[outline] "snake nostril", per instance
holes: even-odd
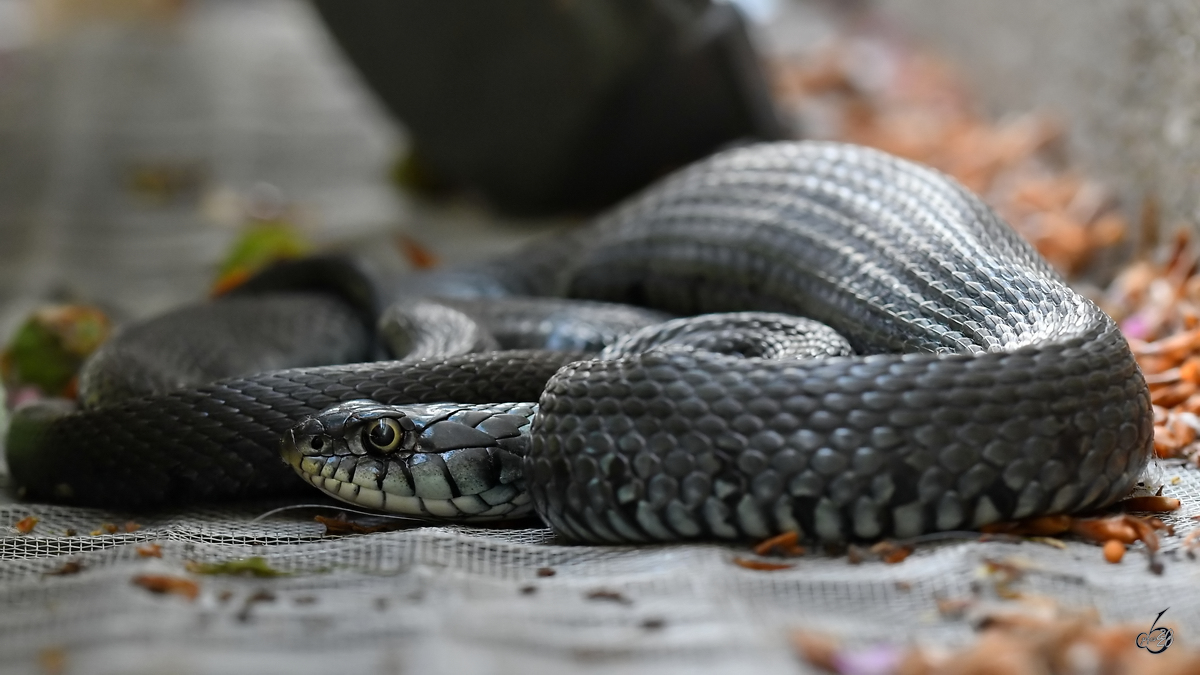
[[[318,436],[310,439],[310,447],[315,450],[319,450],[323,447],[324,443],[323,439]]]

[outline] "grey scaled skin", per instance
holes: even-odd
[[[520,466],[529,446],[528,430],[537,406],[526,403],[471,405],[442,404],[390,406],[367,400],[355,400],[334,406],[304,420],[284,436],[281,451],[285,462],[307,481],[334,498],[371,509],[428,518],[476,521],[517,518],[531,514],[532,504]]]
[[[1085,512],[1112,504],[1130,491],[1153,453],[1153,417],[1147,385],[1119,328],[1098,306],[1073,291],[1024,240],[966,188],[927,168],[864,147],[802,141],[735,148],[686,168],[584,226],[439,278],[506,294],[628,303],[683,317],[715,312],[778,312],[817,319],[845,338],[854,355],[809,359],[779,355],[770,339],[752,344],[735,336],[610,358],[517,350],[257,372],[93,407],[52,419],[15,416],[5,446],[14,488],[24,498],[124,508],[289,494],[306,487],[279,459],[280,433],[336,404],[368,398],[383,403],[538,401],[523,470],[535,511],[564,539],[597,543],[759,537],[790,530],[823,541],[904,537],[1049,514]],[[446,469],[441,494],[465,493]]]
[[[461,521],[512,519],[530,515],[534,505],[524,476],[533,470],[529,457],[538,407],[535,403],[388,405],[365,399],[338,404],[305,419],[284,435],[280,449],[285,462],[307,481],[331,497],[365,508],[419,517]],[[643,327],[614,342],[599,357],[608,361],[655,350],[686,355],[694,352],[740,359],[818,359],[852,354],[846,340],[823,324],[798,317],[771,313],[741,312],[676,319]]]

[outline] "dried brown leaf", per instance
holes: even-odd
[[[794,557],[804,555],[806,549],[799,545],[799,536],[797,532],[791,531],[767,539],[755,546],[753,551],[756,555],[763,556],[774,555],[786,557]]]
[[[158,594],[171,594],[178,595],[194,601],[199,594],[199,586],[196,582],[186,578],[166,575],[140,575],[132,578],[132,583]]]
[[[779,571],[794,568],[792,564],[768,562],[739,557],[733,557],[732,562],[737,566],[752,570],[761,571]]]

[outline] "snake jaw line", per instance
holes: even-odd
[[[533,509],[520,469],[520,458],[511,451],[523,452],[521,429],[527,429],[534,408],[520,404],[469,406],[442,404],[397,407],[363,399],[335,405],[298,423],[282,436],[281,456],[302,478],[335,499],[375,510],[433,518],[470,521],[522,517]],[[388,420],[402,431],[392,450],[383,450],[364,440],[379,420]],[[511,413],[523,410],[529,411],[522,416]]]

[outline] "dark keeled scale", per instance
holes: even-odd
[[[1152,418],[1147,387],[1118,327],[1096,305],[1072,291],[1024,240],[968,190],[935,171],[867,149],[819,142],[756,146],[730,151],[679,173],[599,221],[590,233],[597,240],[570,273],[570,294],[604,300],[628,298],[677,314],[752,309],[781,311],[819,319],[847,338],[859,356],[808,361],[740,359],[705,354],[644,354],[568,365],[551,379],[541,400],[527,469],[537,511],[564,537],[593,542],[762,537],[788,530],[825,541],[903,537],[1043,514],[1087,511],[1113,502],[1130,491],[1152,452]]]

